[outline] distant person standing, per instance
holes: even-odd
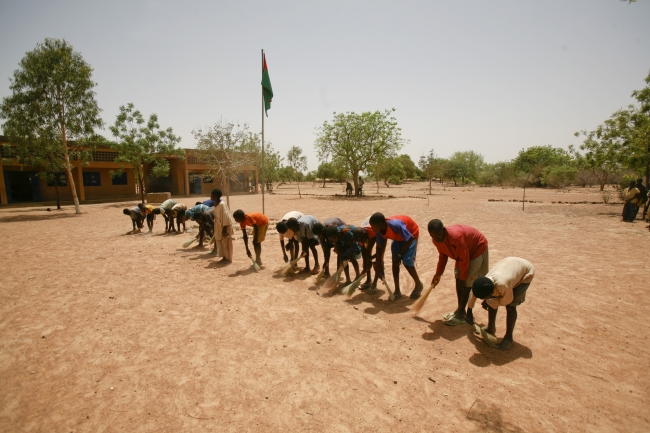
[[[642,218],[641,218],[644,222],[647,211],[648,205],[648,189],[643,185],[643,181],[642,177],[637,179],[636,187],[639,191],[637,199],[638,206],[639,208],[643,207]]]
[[[623,191],[623,195],[626,201],[624,205],[622,214],[622,218],[624,222],[633,222],[636,218],[639,208],[639,196],[640,192],[636,185],[635,181],[630,181],[629,185],[630,186]]]
[[[214,237],[217,245],[217,249],[222,258],[221,263],[231,263],[233,256],[233,242],[232,237],[234,234],[234,221],[227,205],[221,198],[222,196],[222,191],[218,189],[214,189],[212,192],[211,197],[215,201],[216,205],[214,208]]]

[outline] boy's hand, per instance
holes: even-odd
[[[432,280],[432,285],[437,286],[440,280],[441,276],[442,275],[436,274],[435,274]]]
[[[284,262],[287,263],[289,262],[288,255],[287,257],[286,253],[284,253]]]
[[[468,324],[472,325],[474,324],[473,313],[471,308],[468,308],[467,311],[465,318],[465,320]]]
[[[252,258],[252,255],[249,249],[247,247],[246,252],[248,257],[251,258]]]

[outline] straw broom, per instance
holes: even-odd
[[[415,315],[419,314],[419,313],[427,299],[427,298],[432,290],[436,286],[432,283],[424,292],[418,300],[413,304],[412,309]]]
[[[344,287],[341,291],[342,294],[347,294],[348,297],[351,297],[354,292],[361,283],[362,279],[365,277],[366,271],[363,271],[359,276],[359,277],[350,284]]]
[[[252,262],[252,265],[256,272],[259,271],[260,271],[261,268],[260,267],[255,260],[251,256],[250,258]]]
[[[295,264],[307,254],[303,252],[298,258],[289,262],[281,268],[280,273],[285,276],[289,274]]]
[[[381,280],[385,287],[389,295],[390,300],[392,301],[396,300],[395,299],[393,292],[389,286],[388,285],[384,277],[382,277]]]
[[[331,296],[338,286],[338,282],[340,278],[341,274],[347,265],[349,261],[345,260],[337,271],[331,276],[326,280],[322,287],[329,290]]]
[[[324,278],[325,274],[325,267],[323,267],[319,273],[313,278],[314,284],[318,284],[320,280]]]
[[[188,241],[187,241],[182,245],[184,248],[189,246],[190,245],[195,241],[198,239],[199,235],[197,233],[197,235]]]

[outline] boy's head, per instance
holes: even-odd
[[[129,209],[126,208],[124,209],[123,210],[124,215],[129,215],[129,217],[131,213]]]
[[[186,219],[198,221],[197,217],[199,213],[197,212],[193,212],[193,211],[189,209],[185,211],[185,215]]]
[[[219,202],[221,197],[222,197],[222,191],[219,189],[213,189],[211,193],[211,199],[218,203]]]
[[[290,229],[295,232],[299,231],[299,224],[297,219],[295,218],[289,218],[286,222],[286,226],[289,230]]]
[[[375,232],[381,232],[382,234],[385,233],[387,226],[385,216],[381,213],[375,213],[370,217],[369,222],[372,228]]]
[[[326,227],[325,232],[326,237],[331,241],[336,242],[338,241],[339,237],[339,232],[337,227],[333,225],[329,225],[331,226]]]
[[[286,233],[287,229],[287,225],[285,221],[281,221],[277,223],[276,228],[277,232],[281,234],[282,234]]]
[[[314,235],[320,236],[325,234],[325,229],[322,223],[315,223],[312,228],[312,231]]]
[[[238,209],[233,213],[233,217],[236,222],[240,223],[244,222],[245,216],[244,211],[240,209]]]
[[[145,210],[145,205],[142,203],[138,203],[137,207],[141,210],[145,211],[143,210]]]
[[[177,214],[177,222],[180,223],[184,223],[186,222],[188,218],[186,216],[185,212],[181,211],[178,211]]]
[[[364,243],[368,241],[369,240],[367,232],[361,227],[355,227],[352,231],[354,241]]]
[[[195,205],[196,207],[196,205],[200,205],[203,203],[199,201],[200,202],[196,202]]]
[[[632,180],[629,185],[630,189],[633,188],[637,187],[636,186],[636,182]]]
[[[472,286],[472,292],[477,298],[481,299],[485,299],[489,297],[493,294],[495,286],[493,281],[486,277],[478,277],[474,282]]]
[[[430,235],[435,241],[439,242],[443,242],[445,238],[446,234],[446,230],[442,222],[438,219],[432,219],[428,224],[428,231]]]
[[[152,213],[157,215],[160,214],[161,214],[161,209],[159,208],[154,208],[152,212]]]
[[[637,182],[637,185],[643,185],[643,180],[642,178],[638,178],[636,182]]]

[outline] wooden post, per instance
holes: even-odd
[[[262,182],[262,201],[263,213],[265,213],[265,189],[264,162],[265,157],[264,146],[264,123],[265,111],[264,92],[264,88],[262,85],[262,131],[261,135],[262,153],[262,159],[261,164],[262,172],[261,176]],[[262,56],[262,72],[264,67],[264,51],[262,48],[261,52]]]

